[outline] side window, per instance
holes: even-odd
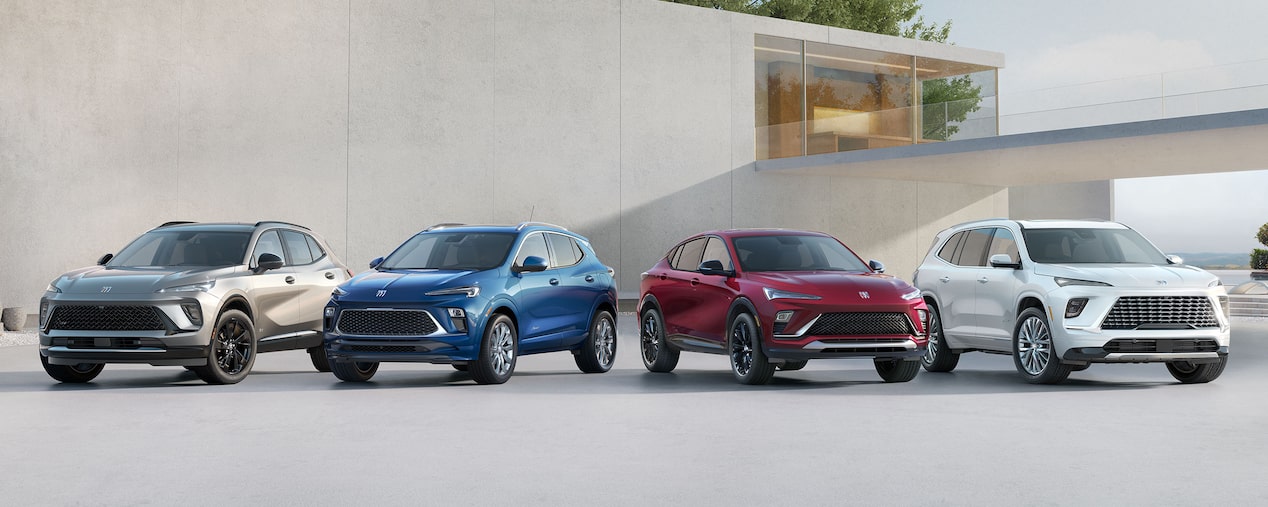
[[[259,236],[252,258],[258,263],[259,257],[266,253],[273,254],[286,261],[286,256],[283,250],[281,241],[276,230],[269,230]]]
[[[954,235],[947,241],[939,252],[938,257],[948,262],[954,263],[955,255],[957,247],[962,241],[966,233],[963,231]]]
[[[955,264],[963,266],[985,266],[986,252],[992,236],[992,228],[982,228],[968,231],[963,241],[964,245],[961,248]]]
[[[678,256],[681,252],[682,248],[682,245],[676,245],[666,254],[666,258],[668,263],[671,267],[675,266],[677,261]]]
[[[281,234],[291,259],[291,264],[296,265],[305,265],[313,262],[313,258],[304,234],[295,231],[283,230]]]
[[[1007,228],[996,228],[994,234],[987,256],[988,261],[991,255],[1002,254],[1006,254],[1014,261],[1020,260],[1017,245],[1013,234]]]
[[[710,237],[708,240],[702,256],[701,262],[712,260],[717,260],[721,261],[724,269],[729,270],[733,269],[731,257],[724,240],[716,237]]]
[[[696,271],[701,261],[707,238],[699,238],[684,244],[680,249],[677,259],[673,262],[673,268],[677,270],[688,271]]]
[[[306,235],[304,235],[309,248],[310,254],[314,260],[320,259],[325,256],[325,252],[321,248],[317,241],[313,237]]]
[[[535,256],[550,261],[549,252],[545,238],[543,233],[530,233],[523,241],[515,260],[515,265],[522,266],[525,259],[530,256]]]
[[[578,243],[574,240],[570,239],[570,243],[572,247],[574,255],[578,263],[585,257],[584,253]]]
[[[548,240],[554,256],[553,262],[551,262],[551,267],[563,267],[575,265],[579,262],[579,256],[577,256],[574,250],[573,240],[566,236],[559,234],[544,234]]]

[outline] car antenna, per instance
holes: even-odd
[[[528,220],[528,222],[531,222],[535,213],[535,203],[530,210],[530,216]]]

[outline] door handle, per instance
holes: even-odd
[[[986,277],[984,276],[978,279],[979,284],[980,283],[986,283],[990,280]]]
[[[553,278],[549,280],[550,285],[558,285],[559,283],[559,279],[555,278]]]
[[[698,278],[692,278],[690,284],[693,286],[695,286],[699,284],[700,283]]]
[[[946,276],[939,278],[939,281],[943,283],[947,283],[951,280],[950,277]]]
[[[592,282],[595,280],[594,279],[593,275],[586,275],[584,279],[585,279],[586,282]]]
[[[331,280],[335,279],[335,274],[332,272],[326,272],[324,276],[325,276],[326,279]]]
[[[288,284],[294,284],[295,280],[296,279],[292,276],[288,276],[283,280]]]

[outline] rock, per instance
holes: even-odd
[[[24,307],[11,307],[9,308],[4,308],[0,315],[0,320],[3,324],[3,328],[8,331],[22,331],[25,327],[27,315]]]

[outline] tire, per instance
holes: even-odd
[[[1170,374],[1177,380],[1184,384],[1207,383],[1213,381],[1221,375],[1225,368],[1227,363],[1227,355],[1220,357],[1219,362],[1194,364],[1186,361],[1177,361],[1167,362],[1166,366]]]
[[[1059,357],[1055,357],[1051,332],[1046,316],[1040,309],[1028,308],[1019,315],[1013,335],[1013,356],[1016,369],[1027,382],[1034,384],[1056,384],[1065,380],[1071,372],[1071,365],[1063,364]]]
[[[875,369],[885,383],[897,383],[908,382],[915,378],[921,368],[921,361],[914,359],[874,359],[874,365]]]
[[[611,313],[605,310],[601,310],[594,315],[591,323],[589,335],[581,349],[574,357],[575,362],[580,370],[585,373],[604,373],[610,370],[615,360],[617,349],[617,342],[615,321]]]
[[[207,384],[235,384],[244,379],[251,372],[258,349],[253,323],[246,314],[238,310],[226,310],[218,317],[208,348],[208,361],[206,365],[190,368]]]
[[[469,371],[469,364],[465,363],[450,363],[453,369],[461,372],[465,372]]]
[[[324,346],[315,346],[307,349],[312,364],[318,372],[331,372],[331,366],[325,351]]]
[[[60,382],[67,383],[86,383],[92,380],[101,373],[104,368],[104,364],[84,363],[72,365],[58,365],[49,363],[48,358],[41,354],[40,358],[43,368],[50,377]]]
[[[777,367],[779,371],[794,371],[803,369],[808,363],[808,360],[788,360],[782,364]]]
[[[516,364],[518,349],[517,333],[514,324],[509,317],[503,314],[495,314],[490,320],[486,326],[477,360],[470,364],[469,369],[474,380],[480,385],[505,383],[512,375]]]
[[[947,345],[940,318],[940,314],[934,306],[930,305],[926,330],[928,339],[927,347],[925,353],[921,358],[920,363],[927,372],[950,372],[957,366],[960,356]]]
[[[1090,367],[1090,363],[1086,363],[1088,364],[1076,365],[1071,365],[1071,372],[1076,372],[1083,371],[1089,368]]]
[[[643,312],[640,318],[640,346],[642,359],[646,369],[652,372],[672,372],[679,361],[680,351],[671,348],[665,338],[663,319],[659,311],[655,308],[649,308]]]
[[[374,376],[379,367],[379,362],[340,362],[336,361],[330,363],[332,373],[341,380],[347,382],[367,382]]]
[[[737,381],[747,385],[762,385],[768,383],[773,376],[776,367],[768,361],[762,349],[760,332],[752,317],[746,313],[739,313],[728,327],[728,338],[727,349],[732,371]]]

